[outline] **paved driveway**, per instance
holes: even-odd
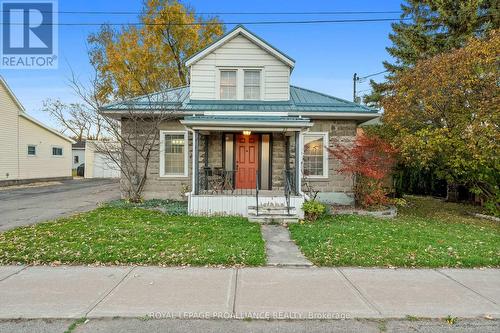
[[[94,209],[100,203],[120,198],[119,197],[119,181],[115,179],[79,179],[64,181],[49,185],[36,187],[24,187],[8,189],[4,188],[0,188],[0,231],[4,231],[15,227],[37,223],[76,213]]]

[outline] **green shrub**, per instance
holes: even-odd
[[[500,190],[496,195],[496,196],[491,198],[487,201],[485,202],[484,207],[486,214],[491,215],[496,217],[500,217]]]
[[[133,203],[126,200],[116,200],[109,203],[108,202],[108,206],[118,208],[139,208],[150,209],[161,208],[164,213],[168,215],[187,215],[187,202],[171,200],[155,199],[150,200],[146,200],[141,203]]]
[[[393,198],[391,201],[395,206],[400,207],[405,207],[409,204],[408,203],[404,198]]]
[[[323,214],[325,213],[326,209],[325,205],[315,200],[308,200],[310,201],[305,201],[302,206],[305,215],[305,219],[312,222],[314,221]]]

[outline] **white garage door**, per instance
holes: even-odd
[[[113,160],[108,157],[105,153],[100,153],[96,152],[94,155],[93,178],[120,178],[120,170]]]

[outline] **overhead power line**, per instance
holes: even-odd
[[[351,15],[364,14],[362,15],[371,14],[400,14],[402,11],[351,11],[347,10],[345,11],[308,11],[286,12],[217,12],[195,12],[196,15]],[[141,11],[56,11],[55,14],[74,14],[97,15],[137,15],[145,13]],[[53,13],[48,11],[40,11],[43,13]],[[175,13],[168,13],[171,14],[177,14]]]
[[[75,26],[98,26],[102,25],[121,26],[125,26],[129,25],[136,26],[161,26],[165,25],[176,26],[189,26],[212,25],[216,25],[221,23],[225,24],[234,25],[240,24],[247,25],[266,25],[289,24],[310,24],[343,23],[352,23],[375,22],[380,22],[397,21],[402,20],[399,18],[379,18],[375,19],[353,19],[331,20],[311,20],[289,21],[258,21],[236,22],[203,22],[183,23],[175,22],[155,23],[133,22],[126,23],[100,22],[74,22],[52,23],[43,23],[39,25]],[[26,23],[20,23],[12,22],[7,25],[23,25]],[[8,23],[2,22],[2,26]],[[406,21],[410,19],[402,19]]]
[[[360,77],[358,77],[358,80],[362,80],[367,78],[375,76],[388,72],[388,70],[384,70],[384,71],[379,72],[367,75]]]
[[[368,92],[366,91],[370,91],[373,89],[364,89],[362,90],[357,90],[357,93]]]
[[[357,84],[360,83],[364,82],[367,78],[375,76],[388,72],[388,70],[384,70],[376,73],[370,74],[363,76],[358,76],[357,73],[354,73],[353,78],[353,101],[356,102],[357,102],[358,99],[357,94],[365,91],[370,90],[371,89],[360,90],[362,91],[357,91]]]

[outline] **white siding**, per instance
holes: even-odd
[[[0,152],[0,181],[5,180],[18,179],[18,158],[17,154],[18,140],[18,136],[19,108],[13,100],[2,83],[0,83]]]
[[[86,143],[85,153],[84,156],[85,164],[84,177],[87,178],[93,178],[94,162],[94,158],[95,154],[94,150],[94,146],[90,144],[89,140],[87,140]]]
[[[211,100],[219,98],[218,75],[220,69],[225,67],[238,68],[260,68],[262,71],[262,100],[272,101],[285,100],[289,100],[289,87],[290,67],[242,35],[238,35],[191,66],[190,98],[194,100]],[[239,81],[241,85],[242,78]]]
[[[0,166],[0,181],[46,178],[61,177],[71,177],[72,153],[71,143],[67,140],[55,134],[49,130],[22,116],[24,111],[22,109],[9,92],[2,79],[0,79]],[[52,156],[52,147],[59,147],[63,149],[63,156]],[[36,145],[36,156],[28,156],[28,145]]]
[[[188,212],[193,215],[238,215],[246,217],[248,216],[248,207],[257,205],[255,195],[251,196],[243,196],[207,195],[194,195],[190,194],[188,200]],[[286,198],[283,196],[264,196],[259,198],[259,205],[273,204],[278,205],[286,205]],[[298,217],[303,218],[304,214],[302,208],[304,200],[303,196],[290,196],[290,206],[295,208]]]
[[[120,171],[119,167],[115,164],[114,159],[110,158],[108,154],[100,152],[94,152],[93,171],[93,178],[120,178]]]
[[[107,153],[99,152],[98,145],[105,150],[110,150],[113,146],[118,147],[118,144],[114,142],[108,142],[86,140],[85,157],[84,156],[85,163],[85,171],[84,178],[116,178],[120,177],[120,170],[119,166],[114,164],[113,160],[108,157]]]
[[[84,164],[85,160],[85,149],[73,149],[72,152],[73,159],[72,162],[72,167],[73,169],[77,169],[81,164]],[[78,156],[78,161],[76,164],[75,161],[75,156]]]
[[[72,174],[72,144],[68,141],[58,136],[46,129],[38,125],[23,117],[19,117],[19,179],[25,179],[63,177],[70,177]],[[27,151],[27,146],[32,144],[36,145],[36,156],[28,156]],[[63,150],[63,156],[52,156],[52,147],[61,147]]]

